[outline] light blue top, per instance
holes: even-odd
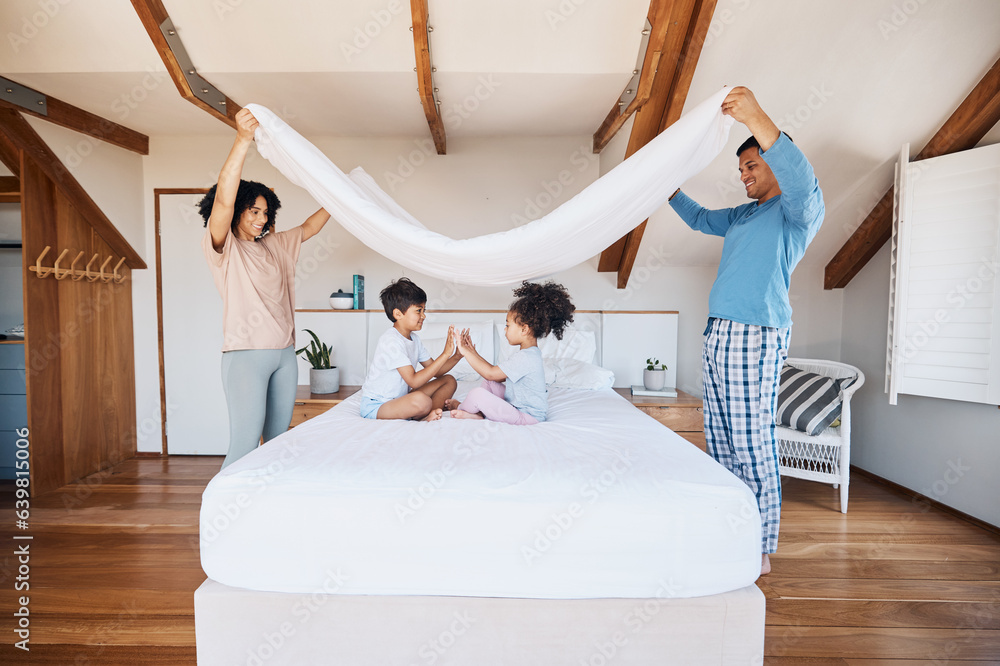
[[[406,338],[392,326],[379,339],[374,356],[361,392],[363,398],[369,398],[381,404],[407,394],[410,389],[397,369],[409,365],[416,371],[422,370],[422,362],[432,358],[416,333],[411,333],[410,339]]]
[[[725,240],[718,273],[709,296],[709,316],[764,327],[785,328],[791,325],[791,308],[788,297],[790,275],[823,222],[825,207],[822,193],[812,167],[801,151],[783,132],[771,147],[759,153],[775,175],[782,193],[762,204],[755,202],[728,209],[707,210],[679,191],[669,204],[691,228],[710,235],[723,236]]]
[[[504,399],[519,410],[530,415],[541,422],[546,420],[547,410],[547,392],[544,366],[541,353],[537,345],[516,352],[497,366],[506,374]]]

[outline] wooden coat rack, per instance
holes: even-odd
[[[110,273],[106,272],[106,268],[114,257],[108,256],[100,266],[99,271],[94,271],[90,268],[99,257],[96,252],[87,263],[83,270],[76,268],[77,264],[86,252],[80,251],[72,261],[68,267],[59,267],[70,250],[65,248],[55,261],[52,267],[43,266],[41,262],[52,247],[47,245],[37,259],[35,265],[29,266],[29,270],[34,271],[39,278],[53,277],[57,280],[62,280],[69,276],[73,281],[80,281],[86,278],[88,282],[95,282],[99,280],[104,283],[122,284],[128,277],[118,272],[126,258],[121,258]]]

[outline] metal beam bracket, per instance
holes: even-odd
[[[214,86],[199,75],[185,49],[172,20],[168,17],[159,26],[162,34],[182,70],[184,77],[190,88],[193,95],[200,100],[215,109],[225,116],[227,111],[226,102],[226,96]]]
[[[620,114],[624,112],[635,98],[638,93],[640,78],[649,43],[652,26],[646,17],[635,66],[632,72],[632,76],[629,80],[618,100],[618,108]]]
[[[45,95],[34,90],[3,77],[0,77],[0,82],[2,82],[3,92],[0,98],[7,102],[39,115],[48,116],[47,99]]]
[[[431,34],[434,29],[428,24],[426,27],[425,33],[427,41],[427,49],[428,61],[430,64],[431,74],[430,85],[432,98],[434,101],[436,108],[439,108],[441,103],[438,97],[438,89],[433,82],[433,75],[436,71],[436,67],[433,66],[433,52],[431,42]],[[411,25],[410,30],[413,31],[414,27]],[[413,71],[417,71],[416,66]]]

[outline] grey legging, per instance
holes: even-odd
[[[278,350],[241,350],[224,352],[222,360],[222,379],[227,400],[230,429],[229,449],[223,464],[223,469],[256,448],[261,438],[266,442],[288,429],[293,413],[298,376],[297,366],[293,346]]]

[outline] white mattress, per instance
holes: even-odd
[[[552,389],[548,422],[528,427],[446,418],[438,422],[378,421],[359,418],[357,395],[264,445],[218,474],[204,491],[201,515],[201,555],[204,571],[212,579],[229,586],[276,592],[543,598],[694,597],[741,589],[755,582],[760,569],[760,520],[754,496],[742,482],[691,444],[642,413],[612,391]]]

